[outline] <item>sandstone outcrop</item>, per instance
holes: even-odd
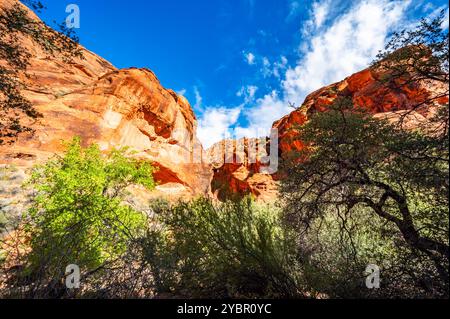
[[[241,196],[250,195],[262,201],[271,201],[275,199],[277,195],[277,182],[272,174],[263,173],[267,165],[267,158],[270,153],[270,143],[268,139],[264,138],[259,139],[253,138],[243,138],[239,140],[224,140],[215,144],[207,150],[209,160],[212,164],[214,173],[211,188],[214,196],[220,200],[230,199],[236,196],[243,197]]]
[[[308,95],[302,105],[297,109],[274,123],[273,127],[278,129],[280,152],[281,156],[293,150],[300,150],[302,146],[301,140],[296,138],[297,132],[296,127],[306,122],[309,116],[315,112],[325,112],[336,99],[345,97],[351,99],[355,108],[360,108],[379,117],[387,116],[391,120],[406,111],[421,105],[418,109],[413,111],[410,117],[412,121],[414,117],[421,118],[429,116],[433,109],[433,105],[421,104],[429,99],[431,95],[435,96],[438,91],[444,92],[449,90],[439,83],[427,81],[418,82],[398,79],[391,83],[382,80],[385,73],[373,68],[367,68],[348,77],[342,81],[324,87]],[[436,100],[435,103],[443,105],[448,103],[448,96]]]
[[[433,114],[436,105],[430,105],[423,102],[428,100],[431,95],[435,96],[442,92],[448,92],[448,88],[439,83],[427,81],[420,82],[403,80],[396,80],[394,84],[382,80],[384,73],[371,67],[350,76],[342,81],[324,87],[308,95],[303,103],[299,108],[277,121],[272,126],[278,130],[278,140],[280,160],[291,152],[300,150],[304,147],[301,138],[298,134],[298,127],[305,123],[313,113],[326,111],[337,98],[345,97],[351,99],[355,108],[361,108],[378,118],[385,118],[392,122],[398,121],[401,116],[407,129],[413,128],[424,122],[427,117]],[[282,177],[277,174],[260,174],[254,165],[233,162],[215,165],[212,190],[222,189],[218,186],[228,185],[227,191],[232,194],[253,194],[256,198],[264,200],[272,200],[276,198],[277,181]],[[444,96],[434,101],[435,104],[442,105],[448,104],[448,96]],[[233,144],[233,141],[224,141],[216,145],[220,145],[224,143]],[[418,105],[422,105],[419,109],[410,110]],[[208,153],[212,152],[211,148]]]
[[[63,141],[71,140],[75,136],[80,136],[84,145],[96,143],[105,151],[113,148],[128,147],[135,151],[138,157],[152,162],[158,169],[154,176],[159,184],[154,192],[150,194],[136,190],[143,197],[162,195],[171,199],[184,198],[209,194],[212,171],[210,167],[204,160],[204,151],[196,136],[197,120],[187,100],[173,91],[164,88],[151,70],[131,68],[119,70],[102,58],[82,47],[83,58],[76,58],[68,62],[58,55],[50,56],[30,39],[25,37],[20,40],[22,45],[31,55],[23,94],[43,116],[33,122],[24,119],[34,130],[34,134],[22,134],[14,144],[0,146],[0,164],[27,168],[64,150]],[[1,0],[0,10],[18,2],[12,0]],[[36,15],[27,9],[32,19],[39,19]]]

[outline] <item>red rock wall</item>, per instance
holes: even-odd
[[[281,156],[293,150],[300,150],[303,146],[300,139],[295,139],[297,133],[295,127],[300,125],[307,121],[308,116],[315,112],[325,112],[337,97],[347,97],[352,99],[354,106],[361,108],[379,117],[383,114],[399,112],[403,110],[409,110],[427,100],[430,96],[434,96],[438,92],[448,90],[442,84],[434,82],[416,82],[397,79],[393,84],[382,80],[384,74],[373,69],[369,68],[352,75],[342,81],[329,85],[314,92],[307,96],[301,107],[297,110],[292,112],[273,124],[273,127],[278,129],[280,142],[279,142]],[[421,116],[427,116],[432,108],[432,105],[424,105],[416,111]],[[448,103],[448,97],[440,99],[434,102],[444,105]]]
[[[438,83],[430,82],[413,82],[405,80],[397,80],[392,84],[381,80],[383,74],[372,69],[365,69],[343,80],[320,89],[307,96],[302,106],[274,123],[273,127],[278,129],[279,142],[279,154],[281,158],[293,151],[301,150],[304,146],[298,134],[298,127],[305,123],[310,115],[316,112],[325,112],[338,97],[346,97],[351,98],[355,107],[364,109],[379,118],[386,118],[392,121],[398,119],[400,115],[428,99],[432,95],[436,97],[436,93],[449,90]],[[277,181],[283,177],[278,174],[259,174],[257,169],[253,165],[232,163],[233,164],[216,165],[213,180],[213,191],[222,185],[227,185],[232,194],[253,194],[257,199],[270,200],[276,199],[276,191]],[[412,128],[417,122],[431,114],[433,109],[432,105],[424,105],[412,114],[407,116],[407,125]],[[434,101],[440,105],[448,104],[448,96]],[[216,195],[220,198],[221,194],[216,191]]]
[[[83,48],[84,59],[76,59],[68,63],[58,56],[50,56],[41,50],[39,46],[29,39],[23,37],[22,44],[32,56],[27,72],[30,78],[25,78],[26,88],[23,93],[44,116],[36,122],[27,123],[35,130],[34,135],[22,135],[16,143],[0,147],[0,164],[13,164],[24,166],[30,166],[64,150],[61,140],[69,140],[76,136],[80,136],[84,144],[96,143],[104,150],[126,146],[138,152],[136,156],[153,162],[160,170],[154,175],[159,184],[156,192],[171,197],[189,197],[209,194],[212,172],[210,166],[202,162],[203,150],[196,136],[196,118],[187,100],[173,91],[164,88],[151,70],[134,68],[118,70],[107,61]],[[0,9],[17,1],[9,0],[1,0]],[[31,11],[29,16],[38,19]]]

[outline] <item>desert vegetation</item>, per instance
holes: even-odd
[[[307,123],[293,128],[302,143],[302,148],[282,157],[280,196],[276,202],[269,204],[258,203],[250,196],[220,202],[215,198],[200,197],[187,201],[150,200],[145,210],[137,209],[126,200],[131,188],[138,186],[151,191],[157,184],[153,178],[155,167],[130,149],[101,150],[97,144],[87,145],[78,137],[66,142],[64,152],[33,168],[23,187],[30,192],[30,204],[13,223],[0,205],[0,268],[0,298],[449,298],[449,184],[448,105],[433,103],[448,95],[448,32],[441,29],[442,15],[431,21],[424,21],[415,30],[397,33],[372,66],[390,71],[383,79],[393,90],[405,81],[437,81],[447,88],[400,113],[396,119],[377,117],[354,105],[352,99],[338,98],[326,111],[310,114]],[[33,118],[39,116],[20,93],[18,73],[10,74],[1,66],[0,79],[7,94],[2,93],[0,115],[15,108]],[[19,71],[26,68],[27,56],[19,54],[20,48],[14,47],[14,32],[8,37],[0,36],[1,53]],[[8,141],[24,130],[16,115],[0,119],[0,143]],[[369,289],[366,284],[367,265],[376,265],[381,271],[379,288]],[[68,288],[65,281],[72,275],[66,271],[69,264],[80,268],[80,287]],[[32,36],[42,40],[42,26],[30,26],[24,15],[15,12],[25,28]],[[412,126],[407,124],[413,113],[422,111],[433,114]],[[73,56],[73,43],[70,39],[68,53]]]
[[[356,112],[347,100],[336,101],[328,112],[315,114],[300,130],[306,148],[285,162],[284,170],[288,175],[281,186],[282,197],[278,204],[258,204],[250,198],[219,203],[207,198],[200,198],[187,202],[170,203],[162,200],[150,202],[148,213],[136,211],[122,201],[129,185],[140,184],[151,189],[154,185],[151,164],[135,160],[123,149],[103,155],[95,145],[84,149],[77,138],[71,142],[65,155],[35,168],[27,184],[36,191],[31,207],[15,232],[4,241],[2,297],[75,297],[294,298],[308,298],[447,297],[448,290],[448,145],[442,145],[442,136],[425,134],[420,131],[405,131],[382,119],[376,119],[363,112]],[[64,286],[65,267],[69,264],[78,264],[82,270],[81,289],[70,290]],[[381,289],[368,289],[365,285],[365,269],[370,263],[382,268]],[[441,121],[447,116],[445,112],[437,112],[435,121]]]

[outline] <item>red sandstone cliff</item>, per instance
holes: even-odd
[[[405,124],[414,127],[422,120],[433,113],[435,106],[423,102],[428,101],[430,96],[434,96],[448,92],[448,88],[438,82],[428,81],[417,82],[406,79],[396,79],[394,83],[381,80],[387,74],[379,69],[368,68],[350,76],[342,81],[324,87],[308,95],[302,105],[297,109],[274,123],[272,127],[278,129],[279,154],[281,159],[289,152],[299,150],[303,147],[301,139],[298,135],[298,127],[305,123],[310,115],[316,112],[325,112],[337,98],[346,97],[353,101],[354,107],[364,109],[376,117],[385,118],[395,122],[402,114],[418,105],[422,106],[407,114]],[[213,180],[213,191],[219,189],[223,185],[227,185],[228,194],[252,194],[259,199],[266,200],[272,200],[276,198],[276,183],[280,177],[275,174],[260,174],[254,164],[249,164],[245,161],[235,162],[216,165]],[[220,142],[213,148],[208,150],[208,154],[217,153],[214,157],[222,157],[223,147],[216,148],[225,142]],[[448,96],[433,101],[434,104],[443,105],[448,104]]]
[[[394,83],[390,83],[381,79],[386,75],[382,72],[373,68],[368,68],[350,76],[342,81],[330,85],[320,89],[308,95],[300,108],[287,115],[273,124],[273,127],[278,129],[279,135],[280,153],[282,155],[289,151],[301,149],[302,145],[301,140],[295,138],[297,132],[295,128],[307,121],[308,117],[315,112],[321,112],[326,110],[337,98],[344,97],[350,98],[356,108],[362,108],[377,117],[383,117],[394,118],[406,110],[410,110],[428,100],[430,96],[436,96],[438,92],[444,92],[448,90],[441,83],[430,81],[424,81],[420,82],[397,79]],[[423,104],[420,108],[414,111],[414,116],[419,118],[429,116],[434,105]],[[448,96],[437,100],[433,102],[442,105],[448,103]]]
[[[267,165],[264,160],[270,153],[270,143],[268,139],[264,138],[259,139],[253,138],[245,138],[238,140],[225,140],[215,144],[207,150],[209,160],[214,168],[214,173],[211,188],[215,197],[221,200],[231,198],[235,195],[251,195],[263,201],[270,201],[277,197],[277,183],[274,176],[266,173],[263,170]]]
[[[29,38],[22,38],[21,43],[31,55],[30,65],[27,69],[26,87],[23,93],[43,116],[35,122],[28,123],[36,132],[32,135],[21,135],[15,144],[0,146],[0,164],[12,164],[22,167],[29,167],[37,162],[42,161],[63,150],[62,140],[70,140],[74,136],[80,136],[84,144],[96,143],[104,150],[119,147],[127,146],[136,151],[139,157],[153,162],[160,169],[154,175],[159,184],[154,194],[175,198],[209,194],[212,172],[210,166],[202,162],[203,150],[196,136],[196,118],[187,100],[173,91],[163,88],[154,73],[149,70],[132,68],[119,70],[97,55],[83,48],[83,59],[76,58],[69,63],[59,56],[50,56]],[[14,0],[0,0],[0,10],[7,8],[18,1]],[[31,17],[38,19],[36,15],[27,9]]]
[[[28,124],[35,130],[35,135],[22,135],[15,144],[0,146],[0,164],[11,164],[26,168],[63,150],[61,140],[69,140],[75,135],[80,136],[85,144],[96,143],[104,150],[114,147],[128,146],[137,151],[137,156],[152,161],[159,169],[155,176],[160,185],[152,196],[166,196],[176,198],[214,193],[217,198],[222,199],[234,194],[251,194],[262,200],[276,199],[278,175],[261,172],[262,159],[268,155],[270,142],[266,140],[261,143],[254,160],[249,160],[252,147],[258,144],[256,139],[246,139],[238,141],[223,141],[210,148],[206,155],[196,137],[196,118],[187,100],[173,91],[163,88],[151,70],[134,68],[119,70],[102,58],[83,48],[84,59],[76,59],[69,63],[58,57],[50,57],[30,39],[22,37],[21,42],[31,55],[31,65],[27,68],[26,88],[23,93],[44,117]],[[405,79],[397,80],[395,88],[382,81],[383,72],[369,68],[338,82],[320,89],[308,95],[301,107],[274,123],[273,127],[279,131],[279,153],[282,157],[289,151],[301,149],[302,143],[295,128],[304,123],[312,113],[325,111],[337,97],[349,97],[356,107],[364,108],[375,116],[395,119],[399,113],[423,102],[431,94],[444,89],[435,83],[409,82]],[[414,118],[426,117],[431,105],[423,105]],[[0,0],[0,9],[10,6],[18,0]],[[442,104],[448,103],[448,97],[435,102]],[[231,160],[226,153],[227,145],[231,148]],[[206,163],[207,154],[212,161],[212,166]],[[29,15],[38,20],[36,15],[29,10]],[[144,192],[136,192],[144,197]]]

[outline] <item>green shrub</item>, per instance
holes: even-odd
[[[127,186],[134,184],[140,184],[151,189],[154,185],[152,174],[153,169],[150,164],[136,160],[126,156],[126,150],[114,150],[104,156],[95,144],[85,149],[80,145],[80,139],[74,139],[70,144],[65,155],[49,161],[45,164],[35,168],[29,183],[36,192],[27,217],[26,232],[31,240],[31,251],[26,257],[28,275],[60,278],[68,264],[75,264],[86,271],[92,271],[120,257],[126,250],[129,242],[144,232],[147,217],[121,202]]]
[[[144,243],[145,255],[153,273],[157,292],[192,297],[297,297],[301,296],[300,274],[296,260],[297,254],[291,233],[284,230],[280,223],[278,210],[268,207],[259,207],[248,198],[238,202],[214,203],[207,199],[198,199],[189,203],[181,203],[174,205],[161,203],[154,208],[157,222],[154,229],[150,231]]]
[[[359,208],[350,215],[341,214],[341,218],[336,218],[334,212],[328,212],[323,219],[312,222],[308,231],[302,234],[301,241],[302,250],[308,249],[308,257],[302,260],[303,275],[309,291],[314,295],[320,295],[332,298],[432,298],[445,296],[445,282],[441,282],[437,273],[427,255],[410,250],[396,230],[395,226],[388,225],[380,217],[370,215],[365,208]],[[378,265],[380,272],[380,289],[368,289],[365,282],[367,275],[365,269],[370,264]]]

